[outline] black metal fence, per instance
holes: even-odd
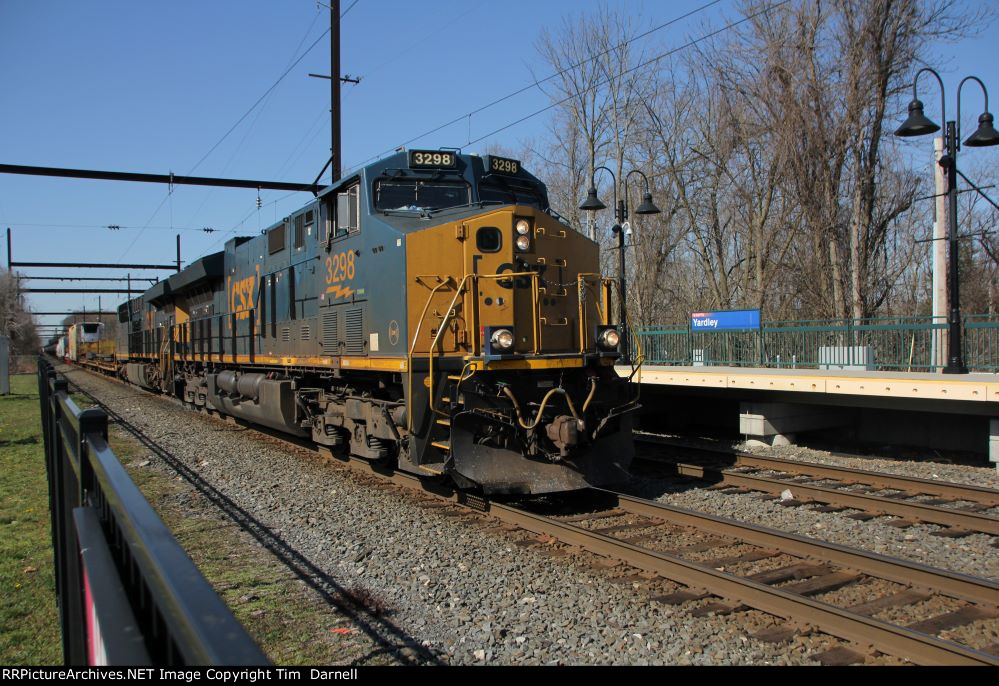
[[[69,398],[66,380],[57,375],[48,361],[41,357],[37,365],[55,559],[55,574],[65,662],[70,665],[265,665],[269,662],[175,540],[107,445],[108,416],[101,409],[81,409]]]

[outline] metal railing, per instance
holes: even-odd
[[[191,561],[135,485],[107,444],[108,415],[98,408],[80,409],[69,396],[66,380],[57,376],[47,359],[38,358],[38,379],[49,491],[57,594],[65,662],[69,665],[267,665],[267,659]]]
[[[892,371],[934,372],[946,366],[947,324],[944,318],[928,316],[901,316],[859,319],[764,321],[759,329],[716,331],[694,330],[683,324],[658,327],[640,327],[634,332],[643,347],[647,364],[672,365],[738,366],[784,368],[847,368]],[[966,315],[963,324],[963,343],[966,366],[972,371],[999,372],[999,314]]]

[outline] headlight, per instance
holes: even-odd
[[[530,247],[530,238],[525,235],[519,235],[516,239],[515,243],[518,250],[523,251],[527,251]]]
[[[494,348],[502,350],[508,350],[512,348],[514,343],[514,337],[512,332],[507,329],[499,329],[494,331],[490,339],[490,343]]]
[[[615,329],[606,329],[600,334],[598,342],[601,347],[607,350],[612,350],[617,348],[620,342],[620,335]]]
[[[521,219],[516,222],[515,227],[516,232],[520,235],[525,236],[529,234],[530,230],[530,223],[525,219]]]

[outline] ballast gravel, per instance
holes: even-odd
[[[253,432],[186,409],[175,403],[78,370],[63,369],[70,380],[95,395],[227,498],[270,536],[342,588],[363,588],[389,609],[383,615],[357,618],[366,632],[377,634],[386,651],[432,664],[815,664],[814,653],[844,644],[827,636],[798,637],[783,645],[759,641],[746,634],[780,621],[756,611],[726,616],[692,617],[687,606],[666,605],[650,598],[679,588],[664,580],[643,581],[597,566],[593,557],[541,542],[523,546],[523,533],[506,531],[496,520],[455,516],[451,508],[421,506],[421,499],[411,493],[373,483],[374,479],[322,460],[316,455],[261,439]],[[720,495],[689,493],[682,497],[711,509],[711,501],[732,502]],[[163,459],[150,452],[148,468],[162,467]],[[197,495],[192,507],[206,507],[207,499]]]
[[[679,507],[744,521],[827,541],[971,575],[999,580],[999,537],[978,533],[959,538],[951,538],[932,535],[946,528],[928,523],[900,528],[888,524],[897,517],[877,517],[863,521],[850,518],[857,510],[824,513],[814,511],[808,506],[787,507],[774,500],[764,499],[757,493],[722,493],[706,489],[703,482],[635,475],[625,489],[635,495]],[[995,487],[994,468],[968,465],[929,463],[909,463],[873,457],[853,458],[795,446],[786,446],[778,449],[754,447],[753,452],[782,458],[918,477]],[[794,483],[788,483],[788,489],[794,494]],[[746,449],[744,444],[735,448]]]

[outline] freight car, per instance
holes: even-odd
[[[65,358],[69,361],[76,362],[83,360],[112,359],[115,344],[114,340],[106,336],[104,324],[99,322],[79,322],[70,325],[67,330],[64,347]]]
[[[459,486],[494,493],[539,494],[610,483],[624,478],[633,453],[632,420],[637,404],[629,384],[616,375],[613,365],[619,357],[619,324],[610,322],[612,280],[600,276],[598,245],[570,227],[549,206],[546,187],[515,160],[443,150],[400,151],[336,182],[304,207],[255,236],[232,238],[221,251],[204,257],[119,308],[119,335],[114,356],[114,372],[134,384],[172,394],[191,404],[310,439],[332,450],[387,463],[420,475],[450,478]]]

